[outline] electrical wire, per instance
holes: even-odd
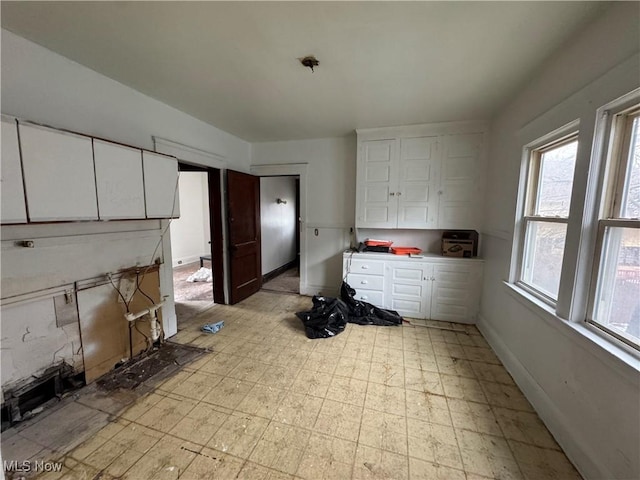
[[[139,281],[139,271],[136,271],[136,288],[134,291],[134,295],[136,291],[138,291],[149,300],[152,305],[154,305],[155,301],[141,289]]]
[[[166,226],[161,233],[160,238],[154,249],[149,263],[142,273],[142,281],[144,278],[150,269],[155,266],[154,259],[159,247],[162,243],[167,232],[173,220],[173,217],[175,212],[176,200],[178,192],[179,183],[180,175],[180,171],[178,171],[178,176],[177,176],[173,194],[173,202],[172,206],[171,217],[168,222]],[[133,296],[132,294],[129,304]],[[127,303],[127,310],[129,305]],[[142,293],[146,296],[148,295]]]
[[[126,312],[128,313],[130,312],[129,307],[129,302],[127,302],[124,296],[121,291],[114,283],[111,274],[108,274],[107,276],[111,285],[116,291],[123,301],[124,304],[126,308]]]
[[[150,350],[153,344],[150,338],[139,329],[136,321],[140,319],[137,319],[133,321],[134,328],[139,332],[138,333],[142,335],[145,339],[145,344],[146,342],[147,347],[144,352],[146,352]]]
[[[353,256],[355,252],[353,251],[351,251],[349,256],[347,260],[347,265],[346,272],[343,278],[343,282],[346,282],[348,276],[351,271],[351,265]]]

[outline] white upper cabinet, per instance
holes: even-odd
[[[178,163],[176,158],[145,151],[143,151],[144,190],[145,194],[146,212],[147,218],[175,218],[179,217],[178,172]]]
[[[101,220],[130,219],[145,219],[145,204],[142,159],[142,150],[93,139],[96,181],[98,200],[99,216]]]
[[[478,228],[478,219],[481,215],[480,207],[483,199],[483,191],[482,172],[480,168],[483,139],[483,134],[460,134],[444,136],[444,147],[441,170],[439,210],[439,228],[460,229]]]
[[[1,160],[0,179],[1,207],[0,220],[2,224],[26,223],[27,221],[22,171],[18,138],[18,134],[16,120],[3,117],[1,125]]]
[[[362,142],[360,156],[357,168],[358,175],[357,196],[359,219],[362,224],[376,228],[395,227],[397,223],[398,198],[396,194],[398,182],[397,175],[398,175],[396,158],[397,142],[393,140],[373,140],[375,141]]]
[[[358,151],[356,197],[356,226],[360,228],[451,229],[479,229],[480,208],[483,196],[483,176],[482,172],[484,125],[476,121],[456,124],[437,124],[358,130]]]
[[[438,137],[433,136],[429,137],[400,138],[399,174],[400,180],[396,195],[398,199],[398,228],[437,228],[437,209],[433,206],[437,205],[437,195],[439,172]]]
[[[29,221],[34,222],[86,220],[98,220],[96,187],[91,138],[72,134],[34,125],[20,123],[19,128],[27,203],[29,211]]]

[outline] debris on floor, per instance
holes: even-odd
[[[343,281],[341,288],[341,298],[336,298],[317,296],[312,297],[313,306],[311,310],[296,313],[297,317],[304,323],[306,336],[311,339],[332,337],[342,332],[345,328],[347,323],[353,323],[361,325],[396,326],[402,324],[403,318],[395,311],[382,309],[366,302],[355,300],[354,296],[356,291]]]
[[[104,390],[127,389],[134,389],[144,382],[154,377],[154,381],[168,377],[187,364],[192,362],[207,352],[205,349],[188,345],[183,345],[170,342],[166,342],[157,349],[134,359],[128,362],[119,368],[105,375],[96,382],[98,388]]]
[[[212,269],[205,267],[201,267],[200,269],[191,275],[185,280],[188,282],[207,282],[212,283],[213,281],[212,273]]]
[[[224,321],[218,321],[220,322],[209,324],[205,324],[201,329],[203,332],[213,334],[217,333],[220,329],[224,327]]]

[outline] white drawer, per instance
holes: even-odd
[[[353,297],[357,300],[367,302],[377,306],[382,307],[383,305],[383,292],[379,291],[364,290],[360,290],[356,289],[356,295]]]
[[[357,290],[362,289],[377,291],[383,291],[384,280],[383,276],[368,275],[360,274],[349,274],[347,278],[347,283],[353,288]]]
[[[349,271],[353,274],[384,275],[384,262],[378,262],[369,260],[359,259],[352,259],[350,265]]]

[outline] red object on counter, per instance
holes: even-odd
[[[423,251],[419,248],[415,247],[392,247],[391,250],[392,253],[397,255],[418,254],[422,252]]]
[[[366,246],[375,246],[390,247],[393,243],[392,241],[382,240],[370,239],[368,239],[364,242]]]

